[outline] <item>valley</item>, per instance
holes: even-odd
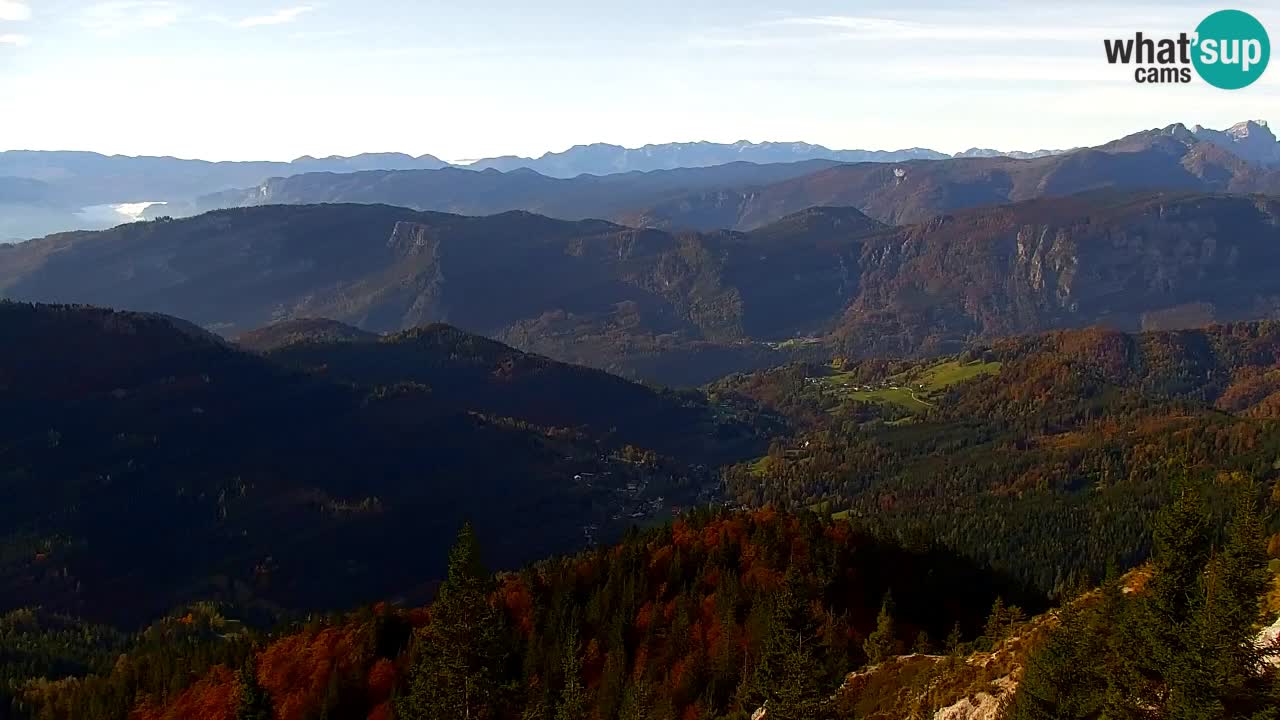
[[[1223,132],[1173,125],[1075,151],[851,154],[800,143],[583,146],[537,158],[493,157],[463,169],[432,157],[389,154],[246,164],[3,153],[45,179],[0,177],[0,193],[104,192],[96,175],[63,175],[72,160],[109,168],[140,193],[180,173],[185,195],[127,224],[0,246],[0,720],[825,720],[1264,717],[1280,697],[1269,644],[1280,602],[1280,209],[1276,141],[1263,124],[1243,124]]]
[[[67,233],[0,249],[0,292],[15,300],[73,302],[176,315],[229,338],[279,320],[325,317],[379,334],[441,321],[551,358],[667,385],[697,386],[728,374],[823,357],[919,357],[960,352],[974,340],[1097,324],[1127,331],[1279,316],[1280,282],[1268,269],[1280,259],[1276,201],[1263,195],[1102,191],[957,212],[915,225],[887,227],[850,208],[814,207],[750,232],[676,232],[633,228],[595,220],[570,222],[519,212],[475,218],[377,205],[262,206],[126,225],[101,233]]]

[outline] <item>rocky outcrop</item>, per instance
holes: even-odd
[[[1018,683],[1008,675],[993,682],[991,692],[980,691],[971,696],[962,698],[955,703],[939,710],[934,715],[934,720],[998,720],[1006,703],[1012,698]]]

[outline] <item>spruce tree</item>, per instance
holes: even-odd
[[[653,694],[647,682],[642,679],[638,679],[628,685],[624,691],[618,716],[618,720],[648,720],[651,708]]]
[[[921,630],[918,634],[912,650],[914,653],[927,655],[933,653],[933,644],[926,630]]]
[[[1210,648],[1206,647],[1200,623],[1206,600],[1205,571],[1212,553],[1212,538],[1208,517],[1199,494],[1192,489],[1182,488],[1174,500],[1157,518],[1153,535],[1152,577],[1148,583],[1137,618],[1140,633],[1135,676],[1140,682],[1139,690],[1164,718],[1207,718],[1220,716],[1220,710],[1213,699],[1212,674],[1210,670]]]
[[[1211,560],[1206,582],[1206,596],[1200,626],[1201,642],[1208,652],[1210,682],[1228,715],[1247,710],[1252,704],[1249,697],[1264,667],[1265,653],[1254,643],[1260,611],[1260,599],[1268,584],[1262,525],[1258,517],[1250,490],[1242,490],[1238,498],[1222,550]]]
[[[555,720],[586,720],[589,714],[588,699],[581,677],[582,669],[581,648],[578,638],[576,628],[571,628],[565,643],[562,664],[564,679],[560,699],[555,716]]]
[[[863,647],[868,659],[868,663],[873,665],[881,662],[893,655],[896,645],[895,635],[896,631],[892,613],[892,596],[886,592],[878,615],[876,629],[867,637]]]
[[[749,678],[743,681],[746,687],[739,697],[748,715],[761,706],[768,707],[768,720],[813,720],[819,716],[823,701],[823,682],[826,678],[821,663],[815,658],[816,633],[809,635],[809,627],[794,578],[790,578],[772,599],[764,644]]]
[[[265,689],[261,687],[257,677],[256,657],[251,653],[237,674],[237,691],[236,720],[273,720],[273,711],[270,697]]]
[[[1045,642],[1028,660],[1023,679],[1013,703],[1011,716],[1013,720],[1062,720],[1097,717],[1104,700],[1088,670],[1099,658],[1087,658],[1086,636],[1089,631],[1088,625],[1080,610],[1068,609],[1063,611],[1059,619],[1059,626],[1052,631]]]
[[[783,652],[779,686],[774,690],[768,704],[768,717],[772,720],[817,720],[821,714],[823,703],[822,668],[812,652],[812,641],[806,644],[805,639],[798,633],[788,633],[781,641],[785,648]]]
[[[466,523],[449,555],[448,575],[430,609],[430,620],[416,641],[408,693],[396,701],[396,720],[481,720],[492,716],[498,702],[501,683],[503,634],[502,617],[490,602],[491,580],[481,560],[477,539],[471,525]]]
[[[947,637],[945,647],[946,653],[952,657],[958,657],[962,652],[963,634],[961,628],[960,623],[956,621]]]

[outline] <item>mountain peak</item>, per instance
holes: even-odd
[[[1248,120],[1237,124],[1229,128],[1226,132],[1237,139],[1242,139],[1259,135],[1272,142],[1276,142],[1276,138],[1265,121],[1260,121]]]
[[[1197,138],[1211,143],[1251,163],[1264,166],[1280,165],[1280,144],[1265,120],[1248,120],[1234,124],[1226,130],[1219,131],[1197,125],[1192,132]]]

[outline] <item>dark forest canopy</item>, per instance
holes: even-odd
[[[699,391],[664,391],[541,357],[438,324],[380,338],[327,322],[277,327],[250,353],[179,319],[82,307],[2,303],[0,388],[13,412],[3,415],[3,545],[5,692],[37,720],[262,716],[293,719],[437,716],[457,698],[436,693],[435,673],[477,672],[491,718],[742,718],[768,700],[776,717],[873,717],[856,708],[901,706],[868,688],[918,687],[895,672],[955,680],[963,653],[989,652],[995,660],[964,684],[986,687],[1054,633],[1041,619],[1017,632],[1048,600],[1065,604],[1112,566],[1161,565],[1168,532],[1151,519],[1182,492],[1196,491],[1203,543],[1227,543],[1246,500],[1265,509],[1250,526],[1246,571],[1280,550],[1274,513],[1280,453],[1280,323],[1257,322],[1135,335],[1102,330],[1067,331],[1002,340],[929,361],[842,358],[729,377]],[[346,609],[380,599],[393,603],[343,618],[296,620],[309,612]],[[465,518],[473,523],[448,565],[441,552]],[[1107,629],[1087,617],[1085,637],[1112,643]],[[526,568],[493,577],[477,563],[477,541],[490,568]],[[137,635],[130,631],[177,607],[184,609]],[[1068,658],[1093,645],[1043,646]],[[627,526],[661,524],[680,508],[674,524],[622,534]],[[1238,611],[1233,634],[1256,630]],[[1192,575],[1219,571],[1192,558]],[[404,610],[435,594],[434,607]]]
[[[78,672],[96,675],[80,685],[29,685],[18,704],[35,718],[91,720],[188,717],[230,719],[244,705],[246,648],[257,646],[253,675],[280,719],[388,717],[393,705],[399,718],[462,716],[468,702],[474,717],[557,718],[571,705],[586,717],[663,717],[739,715],[778,695],[784,683],[799,683],[809,701],[839,685],[844,674],[884,655],[919,649],[939,652],[952,634],[979,648],[997,639],[984,636],[992,605],[1022,605],[1029,613],[1043,608],[1043,600],[944,552],[911,552],[858,532],[846,523],[766,511],[751,513],[695,512],[664,528],[628,535],[619,545],[543,562],[494,578],[483,568],[483,538],[466,527],[449,557],[448,576],[430,607],[411,611],[381,607],[284,631],[267,641],[205,605],[161,623],[129,642],[125,661],[85,661]],[[51,633],[40,643],[44,656],[74,655],[76,646]],[[29,665],[25,677],[54,671],[49,661]],[[462,696],[467,681],[474,693]]]
[[[741,458],[764,450],[749,422],[713,411],[704,399],[665,394],[593,371],[562,366],[440,327],[420,337],[449,338],[449,347],[385,344],[394,361],[416,363],[423,376],[377,379],[366,385],[340,382],[242,351],[173,318],[86,308],[0,303],[0,387],[7,411],[0,415],[0,482],[6,501],[0,504],[0,609],[39,604],[53,610],[130,623],[146,620],[182,602],[208,598],[288,609],[326,609],[405,594],[422,597],[441,567],[419,548],[447,544],[462,517],[469,516],[493,538],[489,548],[496,565],[507,568],[615,536],[633,522],[652,522],[676,507],[705,501],[717,482],[713,468],[657,454],[652,446]],[[555,378],[562,414],[529,416],[536,403],[522,401],[519,385],[538,392],[538,378]],[[510,396],[494,392],[487,369],[506,370]],[[619,426],[606,425],[591,402],[609,403]],[[453,371],[432,363],[431,357],[448,358]]]
[[[1280,687],[1268,645],[1255,645],[1263,592],[1270,586],[1259,518],[1247,494],[1237,494],[1226,531],[1219,537],[1199,496],[1183,484],[1156,524],[1151,567],[1081,595],[1047,615],[1040,600],[947,554],[910,552],[859,533],[844,521],[766,512],[695,512],[662,529],[630,534],[617,546],[541,562],[515,573],[487,574],[481,537],[465,525],[448,557],[448,574],[430,607],[408,610],[383,605],[258,635],[205,605],[160,623],[124,643],[125,654],[110,664],[93,654],[74,671],[85,679],[57,682],[30,680],[80,652],[75,637],[50,633],[26,646],[27,665],[2,675],[12,702],[5,717],[40,720],[204,720],[344,718],[382,720],[521,718],[529,720],[714,718],[744,720],[763,708],[778,720],[889,720],[967,705],[978,691],[1000,692],[1008,719],[1099,717],[1098,712],[1158,713],[1153,717],[1246,718],[1275,705]],[[11,652],[15,629],[34,624],[32,615],[0,619],[0,652]]]

